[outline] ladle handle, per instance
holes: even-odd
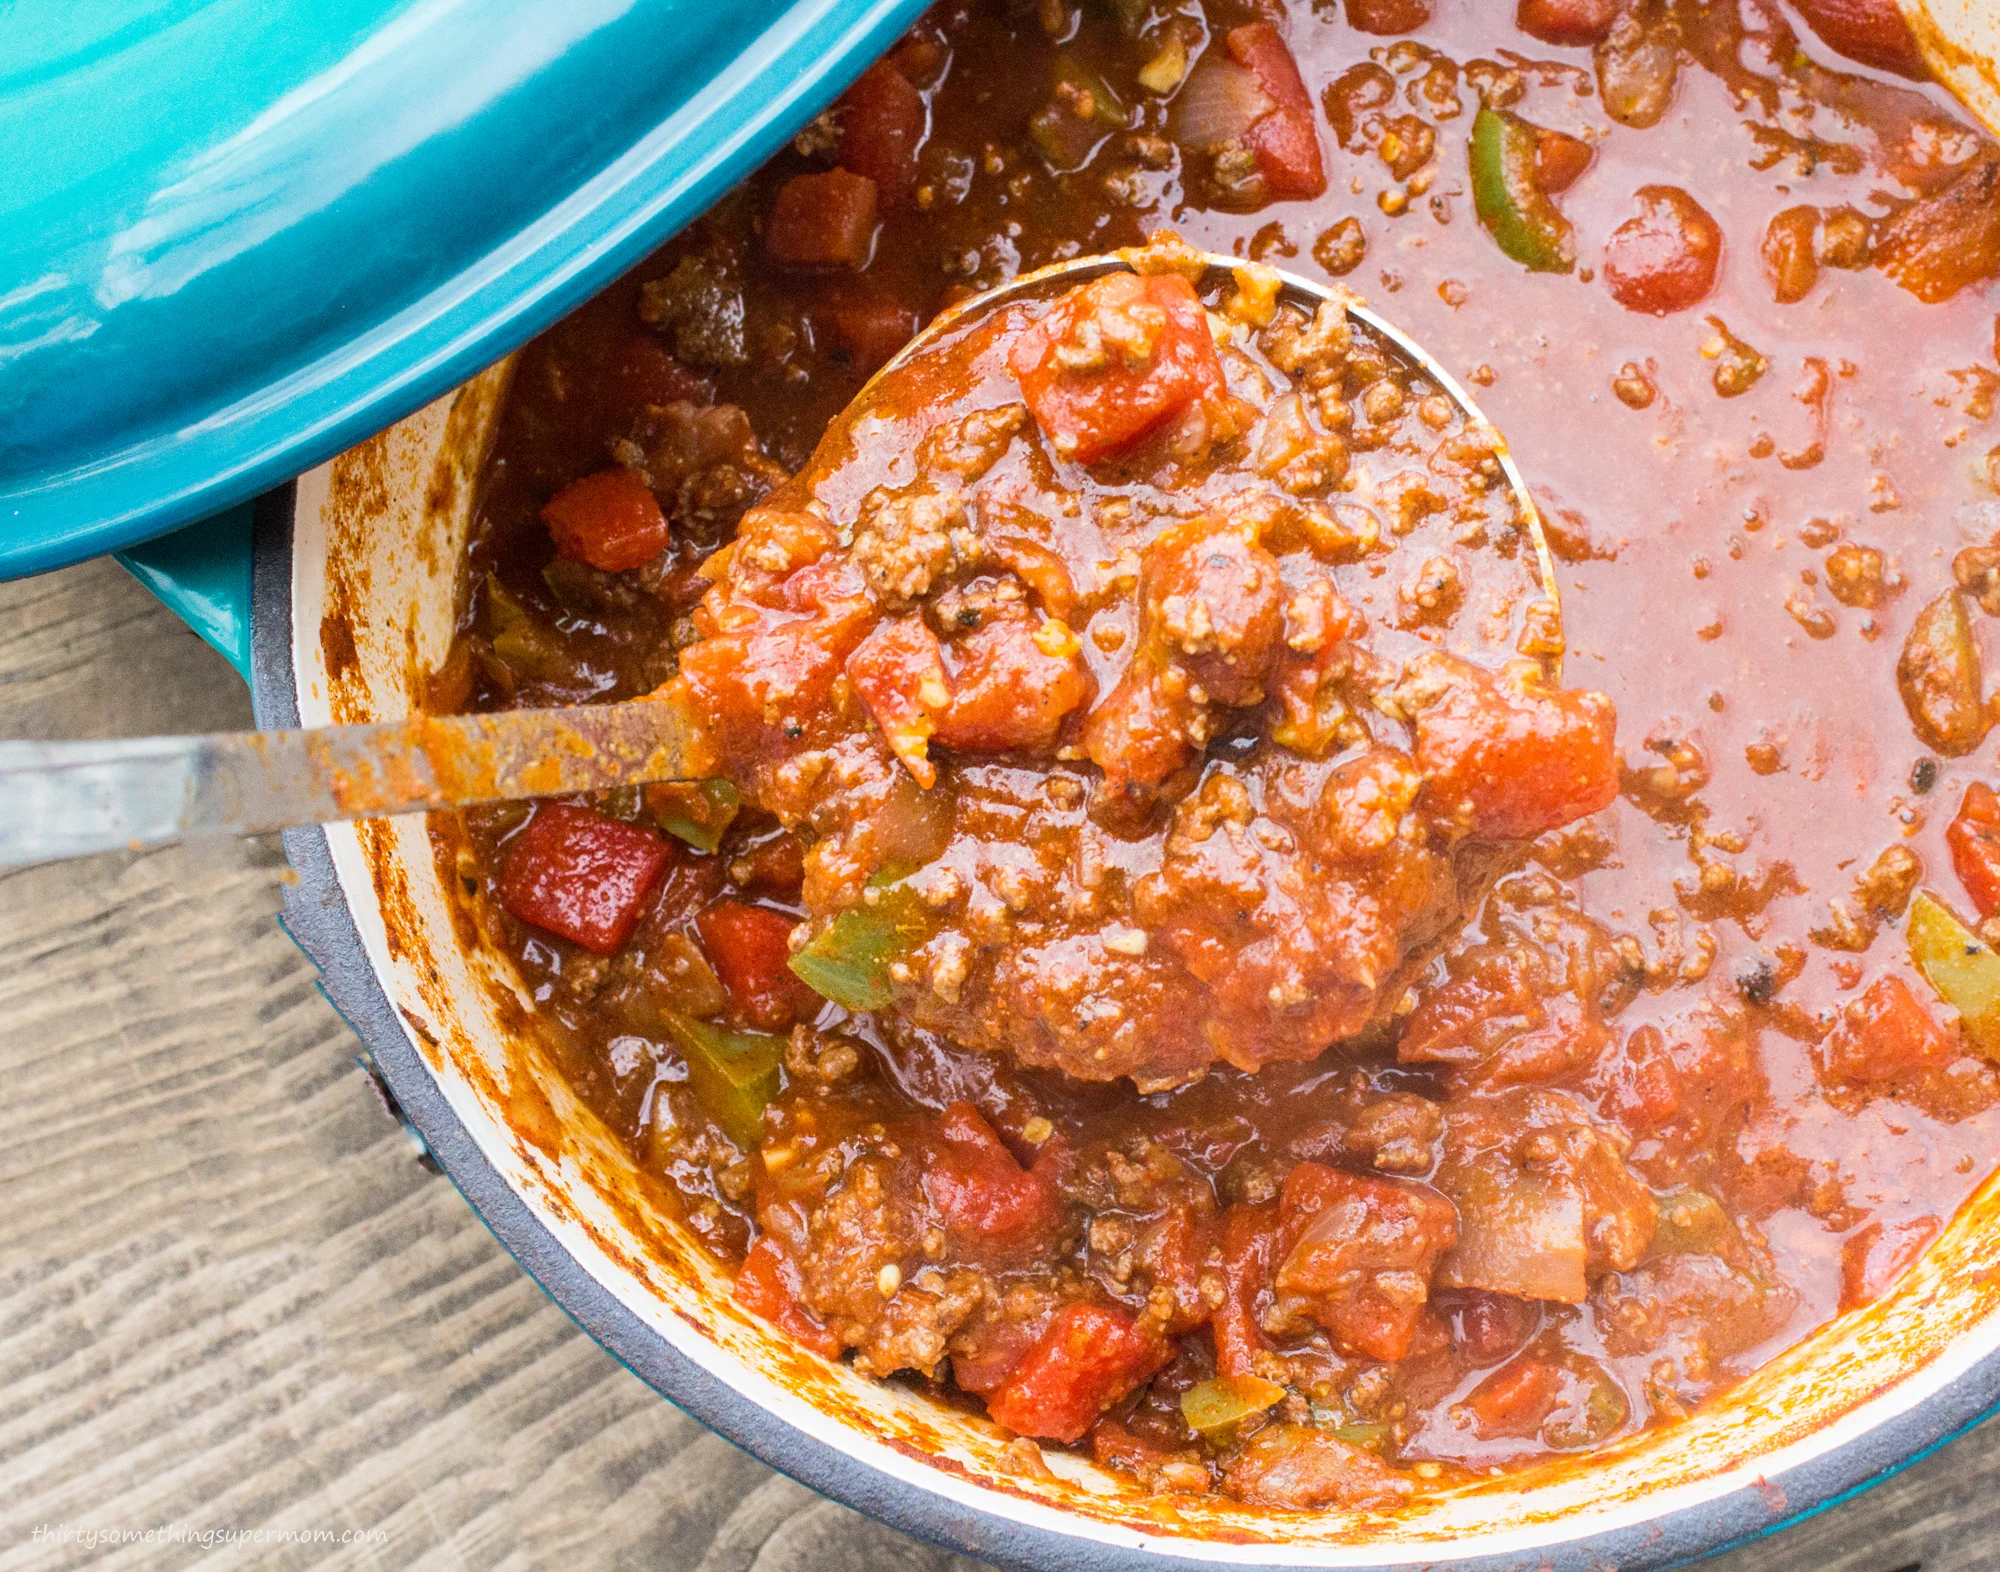
[[[81,741],[0,743],[0,869],[119,849],[142,849],[204,834],[244,835],[299,825],[604,789],[685,778],[688,739],[677,710],[664,703],[642,700],[608,705],[444,717],[288,731]]]

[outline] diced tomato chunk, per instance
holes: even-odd
[[[660,554],[668,542],[668,522],[644,480],[620,465],[584,477],[559,490],[540,512],[561,554],[606,572],[618,572],[641,566]]]
[[[1861,63],[1919,80],[1930,76],[1915,35],[1896,0],[1797,0],[1797,8],[1815,34],[1836,52]]]
[[[682,363],[649,333],[629,339],[617,353],[611,368],[610,383],[624,405],[634,411],[648,405],[665,405],[683,400],[705,407],[713,401],[713,382]]]
[[[1232,58],[1256,77],[1258,86],[1275,107],[1252,125],[1245,139],[1271,194],[1281,198],[1315,199],[1327,189],[1313,103],[1284,37],[1273,23],[1265,21],[1235,27],[1226,36],[1226,46]]]
[[[1053,1186],[1040,1168],[1024,1169],[978,1110],[968,1102],[950,1104],[937,1120],[934,1144],[924,1174],[923,1187],[947,1226],[970,1243],[1007,1248],[1039,1245],[1057,1222],[1057,1203]]]
[[[1648,1024],[1633,1031],[1622,1046],[1620,1072],[1606,1106],[1633,1131],[1646,1132],[1664,1125],[1682,1111],[1682,1077],[1663,1033]]]
[[[1085,719],[1079,742],[1087,757],[1104,772],[1106,790],[1114,792],[1157,785],[1191,758],[1194,749],[1187,739],[1187,722],[1192,707],[1164,692],[1155,667],[1135,660],[1106,697]]]
[[[892,750],[921,785],[929,788],[936,780],[936,767],[928,758],[928,742],[937,729],[935,718],[951,700],[939,642],[920,616],[913,614],[885,620],[877,625],[847,658],[845,669],[851,683]]]
[[[994,1421],[1021,1435],[1072,1443],[1086,1435],[1102,1413],[1161,1367],[1171,1350],[1162,1339],[1145,1335],[1129,1313],[1113,1305],[1073,1302],[1062,1307],[1013,1373],[988,1399],[989,1412]]]
[[[776,911],[733,900],[718,900],[703,910],[696,919],[702,942],[734,1009],[757,1029],[779,1031],[816,1011],[819,1000],[789,969],[789,938],[796,921]]]
[[[1543,1025],[1548,1014],[1540,986],[1544,970],[1538,953],[1511,946],[1454,958],[1451,977],[1424,992],[1398,1040],[1397,1056],[1401,1062],[1478,1066],[1516,1037]]]
[[[1461,1083],[1473,1081],[1487,1087],[1562,1079],[1592,1064],[1611,1043],[1612,1034],[1595,1009],[1566,990],[1542,953],[1522,946],[1478,947],[1452,959],[1450,978],[1426,993],[1407,1021],[1397,1055],[1405,1063],[1433,1063],[1457,1066]]]
[[[1964,164],[1945,187],[1877,221],[1873,249],[1875,265],[1898,285],[1929,304],[1944,301],[1964,289],[1981,285],[2000,271],[2000,159],[1980,158]],[[1969,751],[1970,744],[1952,751]]]
[[[848,356],[851,368],[866,375],[873,372],[890,360],[914,335],[917,325],[915,312],[886,293],[864,292],[858,286],[837,291],[811,313],[816,333]]]
[[[1287,592],[1278,561],[1256,541],[1254,529],[1224,520],[1196,519],[1174,524],[1152,542],[1141,561],[1138,584],[1141,633],[1145,647],[1158,652],[1213,701],[1238,706],[1254,704],[1264,696],[1266,679],[1284,633]],[[1188,607],[1204,608],[1202,630],[1192,633],[1179,622]]]
[[[1537,177],[1544,193],[1550,196],[1559,195],[1570,187],[1590,165],[1595,155],[1591,143],[1550,128],[1536,128],[1535,163]]]
[[[736,733],[753,737],[802,726],[818,712],[847,657],[864,636],[875,612],[857,570],[840,557],[825,557],[789,575],[770,597],[776,604],[732,598],[711,607],[707,599],[694,618],[705,637],[682,652],[679,674],[668,686],[696,714],[709,716]]]
[[[1895,1081],[1943,1066],[1960,1054],[1958,1036],[1942,1026],[1899,976],[1880,976],[1856,1001],[1847,1007],[1827,1046],[1828,1069],[1842,1080],[1861,1082]]]
[[[1278,1250],[1279,1208],[1275,1202],[1256,1206],[1236,1206],[1226,1214],[1223,1227],[1222,1266],[1225,1296],[1211,1323],[1219,1373],[1228,1376],[1260,1375],[1258,1356],[1268,1349],[1261,1327],[1261,1300],[1268,1291],[1273,1262]]]
[[[1349,25],[1358,31],[1378,35],[1390,35],[1414,31],[1429,22],[1431,11],[1430,0],[1345,0],[1344,10]]]
[[[765,248],[773,260],[787,266],[862,268],[873,250],[877,219],[877,191],[873,180],[842,168],[792,177],[779,191],[765,228]]]
[[[1586,690],[1550,690],[1533,663],[1520,660],[1496,674],[1464,666],[1439,700],[1418,715],[1417,762],[1428,779],[1437,811],[1466,814],[1472,835],[1492,839],[1530,838],[1604,808],[1615,798],[1618,786],[1614,707],[1607,696]]]
[[[838,543],[838,535],[824,518],[808,509],[771,503],[751,509],[740,521],[735,537],[734,589],[737,597],[784,609],[797,609],[824,599],[824,580],[801,578],[801,571],[827,559]],[[744,571],[745,561],[755,564],[754,571]],[[704,569],[717,562],[712,556]],[[809,585],[818,593],[806,593]]]
[[[1140,437],[1191,404],[1223,389],[1222,368],[1202,305],[1189,281],[1176,275],[1142,277],[1123,273],[1090,282],[1064,295],[1019,337],[1009,354],[1009,367],[1038,423],[1061,455],[1088,464]]]
[[[2000,911],[2000,795],[1982,781],[1969,784],[1956,817],[1947,828],[1946,837],[1956,875],[1983,918]]]
[[[878,60],[845,92],[838,105],[840,136],[838,155],[843,168],[874,181],[882,209],[896,208],[909,198],[917,180],[917,161],[927,128],[927,114],[921,95],[894,63]]]
[[[1376,1359],[1392,1362],[1406,1357],[1425,1307],[1437,1258],[1457,1240],[1457,1215],[1451,1203],[1425,1184],[1359,1176],[1311,1162],[1298,1164],[1286,1179],[1281,1198],[1280,1261],[1273,1282],[1280,1295],[1303,1301],[1308,1313],[1341,1342]]]
[[[1607,37],[1621,9],[1620,0],[1518,0],[1517,25],[1523,31],[1542,42],[1558,46],[1577,47],[1595,44]]]
[[[1515,1360],[1482,1382],[1466,1399],[1476,1420],[1479,1435],[1484,1439],[1534,1437],[1563,1396],[1564,1372],[1546,1360],[1525,1356]]]
[[[800,1345],[831,1360],[838,1357],[842,1348],[836,1335],[810,1315],[799,1298],[799,1272],[770,1236],[760,1238],[750,1249],[734,1283],[733,1296],[739,1305],[779,1328]]]
[[[1065,623],[1036,619],[1024,606],[988,615],[980,627],[954,642],[949,704],[936,718],[936,737],[940,743],[961,752],[978,753],[1045,749],[1053,744],[1066,716],[1090,703],[1096,684],[1081,656],[1079,642]]]
[[[997,1315],[984,1318],[971,1333],[954,1340],[952,1359],[952,1379],[962,1390],[984,1396],[996,1390],[1012,1375],[1038,1341],[1054,1313],[1054,1306],[1048,1306],[1045,1313],[1019,1317]]]
[[[988,536],[982,544],[987,559],[1017,577],[1049,616],[1069,621],[1076,608],[1077,594],[1068,565],[1059,554],[1033,541],[1017,536]]]
[[[923,787],[934,785],[937,772],[927,750],[931,739],[961,752],[980,753],[1044,749],[1053,744],[1066,717],[1089,702],[1096,688],[1072,630],[1058,621],[1037,619],[1024,606],[998,609],[951,647],[953,669],[947,673],[943,648],[920,616],[910,615],[881,622],[847,659],[846,673],[889,745]]]
[[[1611,293],[1626,309],[1662,315],[1689,309],[1710,294],[1717,276],[1722,250],[1720,225],[1686,192],[1675,187],[1649,184],[1634,195],[1640,212],[1617,228],[1606,243],[1601,272]]]
[[[1590,1072],[1605,1112],[1632,1133],[1658,1142],[1662,1148],[1680,1155],[1709,1148],[1722,1128],[1733,1121],[1744,1104],[1769,1094],[1743,1032],[1696,1009],[1692,1017],[1639,1026],[1613,1042]]]
[[[1841,1254],[1841,1293],[1839,1308],[1844,1313],[1879,1299],[1916,1260],[1942,1229],[1939,1218],[1928,1215],[1887,1224],[1875,1220],[1844,1241]]]
[[[1138,1258],[1156,1291],[1164,1288],[1171,1297],[1172,1310],[1165,1330],[1171,1335],[1179,1335],[1209,1321],[1213,1311],[1203,1294],[1202,1279],[1220,1234],[1214,1211],[1176,1201],[1161,1218],[1141,1233]]]
[[[667,843],[646,831],[578,806],[553,803],[542,805],[509,846],[500,881],[502,904],[516,917],[603,955],[617,952],[631,936],[645,901],[673,856]]]

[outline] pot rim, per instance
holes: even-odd
[[[284,850],[298,881],[284,889],[281,925],[319,972],[319,988],[359,1038],[358,1060],[385,1080],[407,1124],[496,1239],[574,1323],[648,1386],[708,1428],[803,1485],[908,1534],[947,1549],[1027,1572],[1215,1572],[1217,1562],[1185,1558],[1167,1548],[1135,1548],[1045,1529],[974,1508],[879,1469],[793,1426],[682,1353],[617,1299],[570,1254],[472,1139],[419,1052],[371,966],[337,878],[325,833],[317,826],[283,831]],[[2000,1411],[2000,1352],[1996,1350],[1944,1387],[1841,1444],[1771,1477],[1761,1475],[1715,1499],[1634,1524],[1512,1552],[1422,1563],[1406,1560],[1356,1572],[1595,1572],[1663,1572],[1758,1540],[1831,1509],[1922,1460]],[[292,637],[293,543],[297,485],[291,481],[257,498],[253,536],[250,682],[255,722],[263,730],[298,726],[299,714]]]

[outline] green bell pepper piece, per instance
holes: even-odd
[[[1657,1197],[1658,1219],[1649,1255],[1692,1254],[1727,1258],[1738,1253],[1741,1242],[1736,1226],[1720,1203],[1710,1193],[1690,1186],[1673,1190]]]
[[[494,654],[516,675],[552,680],[568,673],[573,663],[564,640],[556,630],[542,626],[497,577],[489,574],[487,581],[487,613],[491,630],[489,642]]]
[[[1538,129],[1511,113],[1482,108],[1475,117],[1470,144],[1470,168],[1476,215],[1507,256],[1536,272],[1569,273],[1574,267],[1573,230],[1542,188],[1538,171]]]
[[[1053,97],[1029,119],[1029,136],[1056,173],[1070,173],[1083,167],[1106,136],[1129,125],[1129,112],[1100,74],[1082,60],[1067,54],[1058,57]]]
[[[1254,1376],[1219,1376],[1200,1382],[1183,1393],[1181,1399],[1182,1414],[1189,1428],[1217,1447],[1228,1444],[1242,1420],[1269,1409],[1285,1395],[1284,1387]]]
[[[729,1030],[673,1011],[662,1011],[664,1023],[688,1065],[688,1083],[704,1109],[731,1140],[746,1151],[755,1150],[761,1141],[764,1108],[777,1096],[785,1039],[781,1034]]]
[[[647,788],[648,806],[656,826],[702,852],[713,854],[740,810],[742,796],[728,780],[714,778],[691,782],[679,782]]]
[[[1559,1411],[1545,1422],[1541,1432],[1542,1439],[1552,1447],[1566,1451],[1600,1444],[1624,1426],[1629,1417],[1629,1404],[1622,1390],[1605,1370],[1593,1360],[1580,1359],[1569,1367],[1582,1379],[1586,1389],[1580,1405],[1566,1412]]]
[[[1108,7],[1126,34],[1136,36],[1147,19],[1149,8],[1147,0],[1108,0]]]
[[[887,870],[871,882],[867,899],[839,914],[788,961],[793,972],[817,992],[850,1011],[878,1010],[889,1004],[896,994],[891,968],[929,937],[931,926],[927,909],[914,889],[892,879]]]
[[[1907,936],[1912,960],[1944,1001],[1957,1010],[1968,1043],[1986,1058],[2000,1060],[2000,956],[1928,891],[1920,891],[1912,903],[1908,917]]]

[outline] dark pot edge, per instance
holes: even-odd
[[[320,988],[360,1039],[363,1061],[378,1071],[435,1160],[502,1245],[570,1318],[637,1377],[710,1429],[803,1485],[929,1543],[1024,1572],[1214,1572],[1218,1564],[1149,1548],[1119,1546],[1001,1520],[903,1481],[798,1430],[687,1358],[616,1299],[569,1255],[482,1153],[455,1115],[375,977],[339,887],[324,833],[316,827],[283,832],[284,849],[298,879],[284,891],[281,923],[320,974]],[[1949,1386],[1849,1442],[1777,1477],[1646,1523],[1510,1554],[1428,1563],[1402,1562],[1353,1572],[1664,1572],[1759,1539],[1823,1512],[1900,1472],[2000,1410],[2000,1354],[1994,1352]],[[295,483],[286,483],[256,500],[253,569],[252,696],[257,725],[270,730],[299,724],[290,632]]]

